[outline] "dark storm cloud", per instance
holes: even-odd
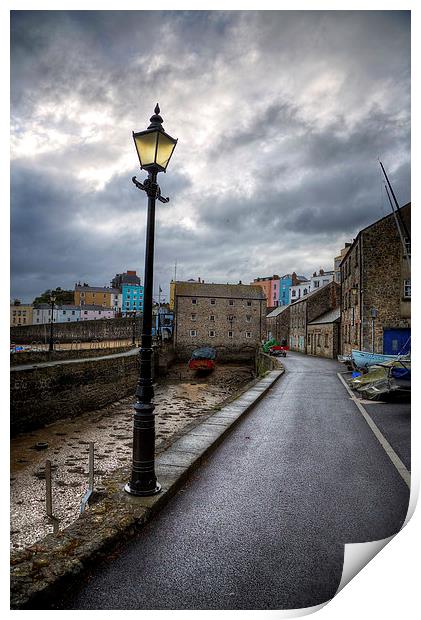
[[[180,139],[167,175],[159,175],[163,194],[172,197],[168,205],[158,205],[155,281],[166,289],[177,261],[177,276],[249,282],[255,276],[292,271],[310,273],[320,267],[331,268],[334,256],[362,227],[389,212],[379,172],[378,157],[385,163],[401,205],[410,200],[410,65],[409,12],[179,11],[14,11],[11,20],[12,129],[12,294],[28,300],[49,286],[72,286],[78,279],[105,285],[117,271],[135,268],[142,273],[146,198],[131,185],[130,176],[144,177],[137,167],[130,131],[144,128],[156,102],[160,100],[165,129]]]

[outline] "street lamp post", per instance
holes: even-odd
[[[136,391],[136,401],[134,407],[133,434],[133,457],[131,479],[125,486],[126,492],[138,496],[154,495],[161,490],[161,486],[157,480],[155,472],[155,432],[154,395],[152,373],[152,309],[155,209],[156,198],[165,204],[170,199],[162,197],[157,180],[157,172],[165,172],[177,142],[162,129],[163,118],[159,115],[160,110],[157,103],[147,131],[132,133],[141,168],[148,172],[148,178],[142,183],[138,182],[134,176],[132,180],[136,187],[146,192],[148,199],[143,310],[143,320],[140,355],[140,373]]]
[[[135,345],[136,343],[136,310],[134,310],[133,312],[133,316],[132,335],[132,345]]]
[[[50,329],[49,348],[49,352],[51,352],[54,350],[53,339],[53,319],[54,307],[56,299],[56,296],[53,294],[50,295],[51,313]]]

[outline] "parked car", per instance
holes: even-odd
[[[270,355],[275,356],[281,356],[286,357],[286,353],[288,349],[288,346],[284,345],[275,345],[271,347],[270,346],[269,353]]]

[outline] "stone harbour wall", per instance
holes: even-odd
[[[86,321],[62,323],[54,323],[53,330],[53,340],[62,343],[70,343],[79,340],[83,342],[91,341],[95,339],[100,341],[125,339],[132,338],[134,329],[136,338],[140,338],[142,322],[142,316],[135,319],[131,318],[103,319]],[[11,342],[18,344],[29,344],[33,342],[49,342],[50,324],[42,324],[38,325],[33,325],[10,327],[10,334]]]
[[[111,356],[108,359],[82,360],[69,364],[59,364],[12,371],[10,385],[11,407],[11,435],[38,428],[65,418],[73,418],[85,412],[97,409],[130,394],[134,394],[139,370],[139,355],[117,357]]]

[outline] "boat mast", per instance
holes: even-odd
[[[404,256],[406,257],[408,263],[409,271],[411,268],[410,257],[407,252],[406,249],[405,241],[403,237],[401,228],[399,224],[395,210],[392,202],[391,199],[387,186],[385,184],[386,193],[388,197],[390,205],[391,206],[395,221],[398,231],[402,245],[403,249]]]
[[[394,202],[396,206],[396,212],[403,230],[407,239],[410,240],[410,235],[405,223],[402,217],[400,207],[397,200],[394,192],[385,170],[383,165],[381,161],[379,161],[381,167]],[[393,211],[392,203],[389,194],[389,201],[391,205]]]

